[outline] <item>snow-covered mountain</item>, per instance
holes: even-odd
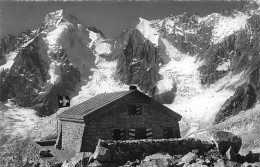
[[[133,84],[138,86],[139,90],[149,95],[183,116],[181,126],[182,136],[188,136],[195,135],[200,137],[204,134],[219,128],[225,129],[239,135],[247,136],[251,133],[257,134],[256,125],[260,125],[258,119],[260,115],[258,111],[259,105],[258,99],[259,85],[259,45],[260,9],[257,1],[250,1],[238,9],[221,13],[214,13],[204,17],[194,14],[171,15],[161,20],[148,20],[139,17],[139,24],[127,29],[116,39],[107,39],[103,33],[94,27],[87,27],[83,25],[73,16],[64,10],[60,10],[48,14],[39,29],[21,34],[17,37],[10,35],[2,39],[0,60],[1,80],[0,85],[1,101],[9,100],[22,107],[33,108],[38,116],[50,115],[56,112],[62,112],[63,109],[58,110],[58,104],[57,95],[68,95],[72,98],[71,105],[76,105],[100,93],[127,90],[129,85]],[[256,140],[257,144],[260,148],[260,141]],[[246,130],[250,126],[251,130]]]

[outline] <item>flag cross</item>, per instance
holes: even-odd
[[[69,96],[58,96],[59,108],[70,106],[70,100]]]
[[[60,100],[61,105],[62,103],[64,107],[65,106],[66,106],[67,103],[69,103],[69,100],[66,99],[64,95],[62,100]]]

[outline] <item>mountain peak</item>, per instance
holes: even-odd
[[[153,43],[157,46],[158,46],[158,38],[159,38],[158,34],[155,29],[150,26],[150,21],[147,20],[140,17],[139,18],[140,22],[139,23],[136,27],[136,29],[140,31],[142,33],[144,37]]]
[[[73,24],[74,25],[79,23],[78,19],[74,16],[72,15],[67,11],[63,9],[59,9],[61,10],[57,10],[54,12],[50,12],[52,13],[47,14],[43,22],[43,28],[47,30],[48,31],[55,29],[55,27],[61,23],[62,22],[68,22]]]
[[[47,16],[50,16],[61,19],[69,19],[71,17],[75,18],[75,17],[71,15],[68,11],[63,9],[58,9],[60,10],[57,10],[48,14],[47,15],[45,18],[45,19],[49,17]]]

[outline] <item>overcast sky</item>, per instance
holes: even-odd
[[[79,21],[87,26],[94,26],[101,30],[106,36],[111,38],[118,36],[125,28],[134,27],[139,22],[139,16],[149,20],[154,19],[161,19],[170,14],[181,14],[184,12],[197,12],[199,15],[204,16],[211,13],[217,12],[221,12],[221,9],[234,8],[243,2],[239,1],[192,1],[186,2],[170,0],[162,0],[164,1],[134,2],[125,1],[93,2],[49,2],[51,1],[43,2],[0,2],[1,18],[0,26],[1,32],[1,38],[9,34],[17,35],[19,33],[28,29],[32,30],[38,28],[41,24],[46,14],[62,8],[68,11],[73,15],[77,17]]]

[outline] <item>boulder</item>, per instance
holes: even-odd
[[[181,159],[182,162],[189,163],[195,162],[198,157],[199,156],[193,153],[189,152],[188,154],[184,155]]]
[[[233,150],[237,155],[242,145],[242,140],[240,136],[238,136],[234,135],[233,137],[232,135],[231,142],[231,146]]]
[[[233,161],[237,161],[236,154],[231,146],[226,153],[226,156],[228,160]]]
[[[253,151],[249,151],[249,152],[245,157],[245,161],[251,163],[253,163],[255,161],[255,157],[253,153],[251,152]]]
[[[197,159],[196,160],[196,164],[206,164],[206,163],[203,159],[199,158]]]
[[[249,84],[246,83],[238,87],[233,96],[232,96],[228,99],[225,102],[220,109],[216,115],[215,122],[216,124],[224,121],[228,117],[233,115],[237,115],[240,111],[244,111],[251,108],[256,102],[256,94],[254,88]]]
[[[214,140],[214,141],[219,152],[223,155],[225,155],[225,154],[229,148],[230,146],[230,142],[229,141],[221,140]]]
[[[210,160],[207,158],[206,160],[205,158],[205,163],[208,164],[210,164]]]
[[[88,165],[87,164],[89,159],[92,153],[88,152],[79,152],[81,153],[77,153],[69,160],[64,161],[61,167],[75,167],[83,165],[82,166]]]
[[[93,162],[88,165],[88,167],[102,167],[103,166],[99,161],[95,160]]]
[[[111,161],[111,154],[110,150],[106,148],[99,145],[97,145],[96,149],[92,156],[91,155],[91,159],[92,159],[102,162],[107,162]]]
[[[149,155],[151,156],[146,156],[144,160],[141,161],[140,166],[141,167],[149,167],[153,166],[164,167],[168,167],[173,165],[174,163],[174,158],[168,154],[165,155],[160,153],[156,153],[158,154]]]
[[[197,163],[193,163],[192,165],[191,163],[191,167],[208,167],[208,166],[203,164]],[[189,166],[188,164],[187,166]]]
[[[251,163],[246,162],[241,165],[244,167],[259,167],[260,166],[260,162],[252,163]]]
[[[231,167],[241,167],[242,165],[240,163],[232,161],[228,161],[226,165],[226,166]]]
[[[217,162],[214,163],[214,167],[226,167],[224,160],[220,159],[218,159]]]
[[[219,152],[223,155],[227,152],[231,146],[235,154],[239,154],[238,153],[242,145],[242,140],[240,136],[235,135],[230,132],[222,131],[217,131],[212,135],[213,139],[213,141],[215,144]]]

